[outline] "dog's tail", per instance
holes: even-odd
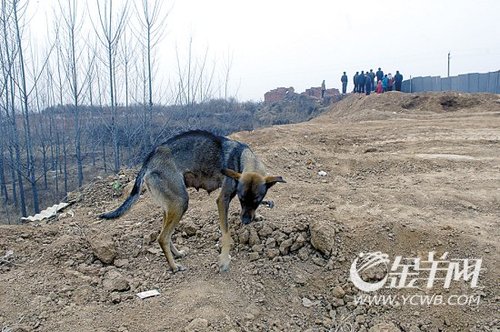
[[[141,169],[135,180],[133,188],[130,194],[127,198],[122,204],[122,205],[113,211],[102,214],[98,217],[105,219],[114,219],[119,217],[126,213],[137,200],[140,197],[141,187],[145,173],[146,173],[146,169],[145,164]]]

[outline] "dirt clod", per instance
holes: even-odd
[[[312,223],[310,227],[311,235],[311,244],[318,250],[327,256],[331,254],[332,249],[334,245],[335,235],[335,227],[332,221],[319,220]]]
[[[103,234],[104,235],[98,235],[89,239],[89,242],[94,254],[102,263],[107,264],[112,264],[117,254],[117,252],[114,243],[108,236]]]
[[[102,282],[104,289],[108,290],[109,291],[126,291],[131,288],[130,287],[129,283],[118,271],[112,270],[108,272],[107,272],[104,277]]]

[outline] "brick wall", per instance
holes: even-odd
[[[302,94],[313,97],[320,98],[321,98],[321,87],[312,87],[310,88],[305,90]],[[324,97],[330,97],[335,96],[340,94],[338,89],[332,88],[331,89],[327,89],[326,88]]]
[[[284,87],[279,87],[270,91],[269,91],[264,94],[264,103],[270,103],[277,102],[285,99],[286,97],[290,97],[294,95],[297,95],[293,87],[286,88]],[[321,87],[312,87],[301,93],[302,94],[314,98],[321,99]],[[340,96],[339,90],[334,88],[325,90],[325,98],[331,99],[334,97]]]
[[[280,87],[273,90],[269,91],[264,94],[264,99],[265,103],[271,103],[279,101],[285,99],[288,95],[293,94],[294,94],[294,88],[292,87],[287,88],[283,87]]]

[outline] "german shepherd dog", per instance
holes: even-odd
[[[191,187],[204,189],[209,193],[221,187],[217,202],[222,239],[222,246],[219,262],[220,271],[228,271],[230,262],[229,250],[232,242],[227,217],[229,205],[234,196],[238,195],[241,206],[241,223],[247,224],[254,220],[256,210],[262,202],[272,208],[273,202],[263,201],[268,189],[278,182],[285,182],[281,176],[266,176],[265,167],[246,144],[207,132],[198,130],[183,133],[171,138],[164,143],[158,146],[145,158],[142,167],[137,176],[131,193],[121,206],[112,212],[104,213],[100,217],[106,219],[111,219],[120,217],[136,202],[140,195],[143,182],[154,199],[163,209],[163,226],[158,238],[159,243],[171,269],[175,272],[185,270],[183,266],[176,263],[174,258],[182,257],[185,252],[177,250],[171,240],[171,235],[187,209],[189,199],[187,188]]]

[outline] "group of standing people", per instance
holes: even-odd
[[[354,88],[353,93],[366,93],[368,96],[373,90],[377,93],[381,93],[395,89],[397,91],[401,91],[401,85],[404,77],[397,70],[394,76],[390,73],[386,74],[379,67],[377,72],[373,72],[373,68],[365,73],[364,71],[356,72],[353,78]],[[348,79],[345,71],[341,77],[342,87],[342,93],[346,95]]]

